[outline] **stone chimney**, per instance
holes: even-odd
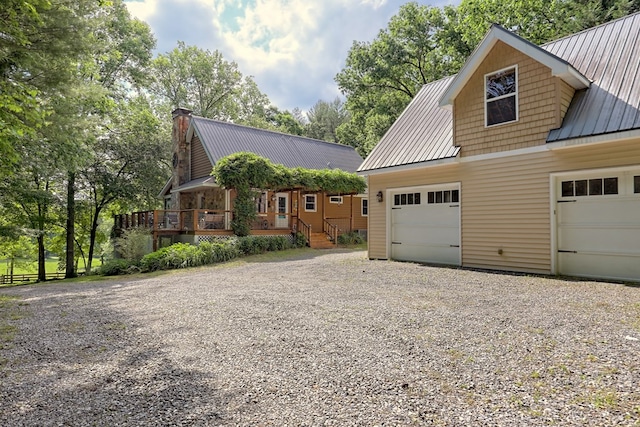
[[[190,144],[186,140],[186,134],[190,124],[192,111],[184,108],[177,108],[172,113],[173,124],[172,133],[172,144],[173,188],[174,190],[185,183],[190,181],[190,151],[191,149]],[[171,200],[171,205],[172,209],[181,209],[179,193],[172,193]]]

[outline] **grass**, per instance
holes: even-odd
[[[11,323],[25,316],[21,312],[20,307],[21,303],[18,297],[0,295],[0,350],[10,347],[12,344],[19,329]],[[0,369],[6,364],[6,360],[0,357]]]
[[[31,261],[27,259],[18,259],[14,265],[14,275],[23,274],[36,274],[38,266],[37,261]],[[58,270],[59,260],[57,257],[53,257],[45,259],[45,269],[47,273],[63,272],[65,270]],[[9,262],[5,259],[0,259],[0,274],[5,275],[9,275]],[[92,268],[95,268],[101,265],[100,259],[93,259],[92,264]],[[79,268],[79,271],[85,271],[81,261]]]

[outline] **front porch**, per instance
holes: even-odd
[[[202,241],[212,240],[217,237],[232,236],[231,222],[234,214],[231,210],[187,209],[185,210],[163,210],[143,211],[126,214],[119,214],[114,216],[114,229],[116,237],[121,235],[122,231],[133,228],[140,228],[149,230],[153,240],[153,250],[177,241],[185,241],[196,244]],[[322,222],[322,230],[315,229],[296,214],[272,212],[258,213],[256,219],[251,225],[251,235],[294,235],[298,231],[305,235],[309,247],[320,248],[333,247],[337,242],[338,235],[352,231],[352,218],[325,218]]]

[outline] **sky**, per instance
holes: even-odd
[[[319,100],[331,101],[341,94],[333,77],[344,68],[348,51],[354,41],[372,41],[381,29],[386,28],[390,18],[398,13],[400,6],[410,0],[124,0],[132,16],[148,23],[157,40],[156,54],[166,53],[174,49],[179,41],[211,51],[218,50],[226,60],[236,62],[242,73],[253,77],[261,91],[268,96],[272,104],[283,110],[292,110],[297,107],[306,112]],[[419,0],[418,3],[438,7],[458,1],[434,0],[427,2]]]

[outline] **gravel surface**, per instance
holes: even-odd
[[[604,282],[558,280],[554,278],[512,275],[368,260],[364,251],[312,251],[275,261],[238,262],[220,266],[179,271],[159,276],[86,283],[33,285],[0,290],[0,294],[21,297],[10,324],[18,328],[14,340],[0,348],[0,426],[204,426],[227,425],[294,426],[490,425],[495,426],[568,425],[640,425],[640,287]]]

